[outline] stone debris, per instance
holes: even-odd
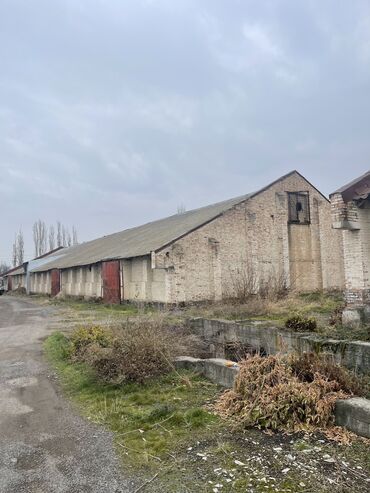
[[[242,462],[238,460],[236,460],[233,462],[237,465],[241,466],[245,466],[246,465]]]
[[[215,493],[232,492],[235,486],[242,484],[245,492],[250,493],[260,492],[299,493],[311,491],[313,478],[320,481],[320,484],[333,488],[333,493],[339,487],[348,488],[348,491],[365,492],[369,482],[370,478],[363,470],[362,466],[338,452],[334,452],[327,447],[328,441],[320,441],[307,437],[269,445],[264,442],[243,438],[244,447],[232,449],[228,446],[220,456],[218,450],[206,449],[200,444],[187,448],[187,452],[194,461],[198,461],[200,473],[208,487],[205,491]],[[358,484],[362,484],[362,488],[357,488]]]

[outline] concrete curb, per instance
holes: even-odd
[[[178,369],[189,369],[200,373],[213,382],[223,387],[230,388],[233,386],[235,378],[239,370],[239,366],[228,366],[228,364],[233,363],[223,359],[214,358],[208,359],[200,359],[184,356],[186,357],[178,357],[175,361],[175,367]]]
[[[370,400],[356,397],[345,400],[337,400],[335,408],[335,422],[337,426],[342,426],[359,435],[370,439]]]

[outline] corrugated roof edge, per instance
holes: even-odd
[[[271,187],[292,175],[296,174],[302,178],[305,181],[315,190],[328,202],[331,201],[300,173],[297,170],[293,170],[283,175],[267,185],[255,192],[241,196],[239,201],[235,203],[220,213],[216,214],[211,218],[195,227],[190,229],[185,233],[177,237],[175,237],[170,241],[157,248],[154,252],[158,252],[184,237],[218,218],[228,210],[262,193]],[[119,260],[131,258],[135,258],[135,256],[129,257],[117,256],[115,257],[103,257],[99,260],[93,263],[89,262],[85,264],[78,264],[78,267],[81,267],[99,263],[102,261],[113,260]],[[112,237],[123,232],[119,231],[117,232],[101,237],[103,238]],[[187,211],[190,212],[195,211],[209,206],[210,205]],[[142,226],[154,223],[159,220],[155,220],[144,224]],[[139,256],[150,255],[152,251],[149,251]],[[44,264],[45,271],[49,270],[48,264]],[[128,231],[136,228],[139,226],[136,226],[123,231]],[[39,268],[34,271],[39,272],[44,271]],[[226,202],[233,199],[226,200],[219,203]],[[165,219],[172,217],[173,216],[169,216]],[[72,266],[67,268],[74,268]],[[90,242],[86,242],[87,245]]]
[[[370,179],[370,170],[368,171],[359,177],[344,185],[335,191],[330,194],[330,197],[335,194],[341,194],[346,191],[350,188],[356,185],[362,181],[363,180],[369,177]]]
[[[294,174],[298,175],[304,180],[324,198],[327,202],[331,201],[308,180],[300,173],[296,170],[293,170],[288,173],[280,177],[257,191],[240,197],[241,198],[240,202],[232,205],[228,210],[229,210],[238,205],[257,196],[276,184]],[[180,236],[175,238],[161,247],[156,250],[156,252],[159,252],[166,248],[175,242],[187,236],[187,235],[213,221],[224,214],[225,210],[215,216],[209,220],[188,231],[184,234]]]
[[[67,248],[63,246],[60,246],[46,253],[34,258],[29,261],[25,261],[25,262],[17,266],[10,269],[1,275],[4,277],[11,274],[15,271],[19,269],[24,268],[24,265],[27,264],[32,261],[48,257],[48,256],[53,254],[61,250]]]

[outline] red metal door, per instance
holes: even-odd
[[[103,294],[103,301],[106,303],[120,303],[121,299],[121,293],[120,270],[120,261],[116,260],[111,261],[106,261],[102,263],[102,272]]]
[[[51,296],[56,296],[60,291],[60,270],[58,269],[53,269],[51,272]]]

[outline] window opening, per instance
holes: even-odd
[[[289,216],[289,223],[300,224],[310,224],[309,192],[288,192]]]

